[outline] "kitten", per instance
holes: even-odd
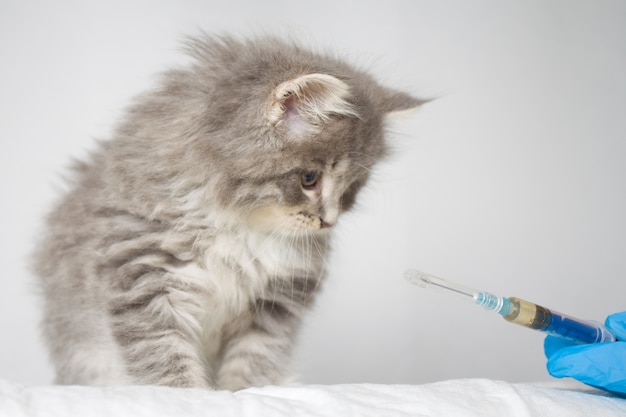
[[[37,266],[45,296],[44,332],[56,370],[58,384],[152,384],[234,390],[284,382],[289,376],[289,356],[300,323],[323,279],[331,232],[341,213],[351,208],[373,165],[388,152],[383,137],[386,114],[418,106],[422,101],[378,85],[371,77],[331,57],[318,55],[272,37],[249,40],[205,36],[188,40],[186,49],[195,60],[185,68],[165,73],[159,88],[137,99],[109,142],[101,143],[88,162],[78,164],[71,190],[49,217],[47,233],[39,249]]]

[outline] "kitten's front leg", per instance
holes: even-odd
[[[146,271],[134,280],[132,287],[117,292],[110,306],[112,332],[121,349],[129,375],[134,383],[163,385],[183,387],[211,387],[208,374],[199,355],[199,326],[194,313],[199,309],[200,298],[203,293],[202,289],[190,289],[188,284],[157,268],[145,266]]]
[[[217,386],[220,389],[236,390],[252,386],[279,385],[291,381],[290,368],[291,352],[296,334],[301,321],[301,317],[311,300],[311,294],[317,286],[314,280],[304,279],[295,284],[296,289],[291,286],[279,288],[277,292],[265,299],[258,300],[255,306],[252,319],[250,325],[236,333],[227,343],[224,348],[221,366],[218,373]]]
[[[251,324],[246,330],[242,330],[231,339],[226,346],[224,356],[218,373],[217,384],[218,389],[236,390],[254,386],[277,385],[286,382],[295,324],[295,318],[287,318],[292,314],[280,306],[274,306],[274,312],[270,311],[272,305],[263,305]]]

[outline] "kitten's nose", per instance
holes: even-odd
[[[325,205],[320,208],[320,221],[322,229],[334,226],[338,219],[341,205],[338,199],[335,201],[327,199]]]
[[[333,226],[333,223],[330,223],[325,220],[322,218],[320,218],[320,229],[329,228]]]
[[[329,228],[335,225],[339,216],[339,207],[334,205],[328,205],[321,210],[320,221],[320,228]]]

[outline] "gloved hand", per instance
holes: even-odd
[[[621,394],[626,394],[626,311],[610,315],[606,320],[606,326],[614,332],[618,341],[605,343],[583,344],[575,344],[562,338],[551,336],[546,337],[544,344],[544,351],[548,359],[547,366],[548,372],[556,378],[571,377],[592,386]]]

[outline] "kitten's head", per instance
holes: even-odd
[[[423,102],[403,93],[382,87],[366,74],[350,67],[337,59],[316,54],[273,38],[239,41],[229,38],[207,38],[190,40],[189,49],[195,60],[191,70],[173,71],[167,76],[166,86],[135,109],[141,120],[148,112],[155,123],[148,129],[163,140],[147,146],[156,148],[162,162],[158,169],[171,171],[172,185],[186,183],[185,191],[173,192],[181,202],[190,203],[184,196],[201,190],[206,205],[223,212],[252,228],[290,233],[326,230],[335,225],[340,214],[351,207],[360,188],[365,184],[372,166],[388,152],[383,136],[385,116],[390,113],[415,107]],[[137,129],[144,129],[131,122],[125,129],[135,137]]]

